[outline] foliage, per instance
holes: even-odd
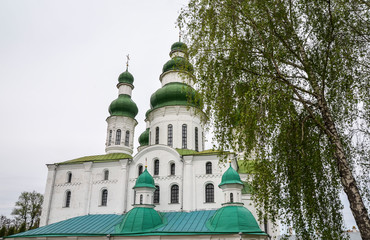
[[[15,217],[15,219],[19,221],[21,229],[23,228],[25,230],[32,229],[38,227],[41,214],[43,199],[43,195],[34,191],[32,192],[22,192],[18,200],[15,204],[16,207],[13,209],[12,213]]]
[[[234,149],[255,155],[253,194],[259,208],[261,219],[268,217],[276,222],[279,218],[284,224],[292,225],[300,239],[344,239],[343,230],[342,205],[338,195],[342,189],[347,193],[354,216],[364,239],[370,236],[370,225],[366,207],[369,203],[369,157],[370,91],[369,6],[365,1],[329,0],[325,1],[319,0],[260,0],[256,1],[228,0],[220,1],[192,0],[179,16],[179,24],[189,41],[189,54],[194,61],[196,69],[196,84],[202,95],[208,114],[212,116],[216,139],[220,149]]]

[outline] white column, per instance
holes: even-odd
[[[54,189],[56,174],[57,165],[51,164],[47,164],[48,169],[47,182],[45,189],[44,197],[44,201],[42,209],[42,213],[40,221],[40,226],[43,226],[48,225],[49,218],[51,205],[52,203],[52,198]]]
[[[91,171],[93,164],[93,162],[85,162],[84,164],[83,162],[84,168],[84,178],[83,182],[85,183],[84,190],[84,202],[83,200],[84,206],[84,213],[85,215],[89,214],[90,210],[91,194],[92,181],[91,176]]]
[[[127,209],[127,204],[128,198],[127,200],[128,194],[127,195],[128,181],[128,176],[127,171],[128,163],[128,159],[123,159],[125,160],[120,160],[121,168],[121,178],[122,188],[121,196],[122,202],[121,206],[118,207],[119,211],[119,213],[124,213]]]
[[[183,196],[186,196],[186,201],[182,200],[183,206],[183,210],[188,211],[193,210],[194,206],[194,199],[193,195],[194,191],[193,180],[193,156],[184,156],[183,159],[184,168],[183,179]]]

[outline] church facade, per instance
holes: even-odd
[[[127,70],[118,77],[118,97],[109,106],[109,115],[107,119],[106,155],[88,156],[54,164],[47,164],[48,172],[40,228],[12,236],[16,238],[43,237],[53,239],[57,234],[59,239],[63,237],[74,237],[84,239],[105,239],[109,238],[126,239],[133,236],[145,239],[192,239],[191,235],[199,239],[266,239],[268,235],[274,235],[272,226],[266,222],[257,222],[256,212],[245,181],[247,175],[238,173],[238,155],[228,152],[222,162],[217,152],[204,149],[204,135],[207,116],[202,112],[201,103],[193,86],[193,66],[187,61],[186,46],[183,42],[176,42],[171,46],[170,59],[164,66],[160,79],[162,87],[153,93],[150,99],[150,108],[146,113],[146,129],[139,137],[139,145],[137,153],[133,157],[135,126],[139,123],[134,119],[138,112],[138,108],[131,98],[134,87],[134,77]],[[88,222],[94,229],[85,229]],[[107,224],[103,231],[102,221]],[[81,228],[75,229],[77,223]]]

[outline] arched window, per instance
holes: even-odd
[[[205,190],[205,199],[207,203],[214,202],[214,185],[211,183],[210,183],[206,185]]]
[[[141,193],[140,198],[140,204],[143,204],[143,195]]]
[[[109,170],[104,170],[104,180],[108,180],[109,178]]]
[[[107,206],[108,191],[109,190],[105,189],[103,191],[102,189],[101,202],[101,206]]]
[[[112,130],[109,130],[109,134],[108,145],[109,147],[111,145],[112,137]]]
[[[206,174],[212,174],[212,163],[211,162],[207,162],[206,165]]]
[[[156,190],[154,191],[153,202],[154,203],[159,203],[160,199],[160,188],[157,184],[156,186]]]
[[[157,158],[154,162],[154,175],[159,175],[159,161]]]
[[[115,146],[116,145],[120,145],[121,139],[121,131],[119,128],[116,132]]]
[[[183,149],[187,149],[187,126],[188,125],[184,124],[182,126],[182,147]]]
[[[71,197],[71,191],[67,191],[66,193],[65,202],[65,207],[70,207]]]
[[[233,203],[234,201],[233,197],[233,193],[230,193],[230,203]]]
[[[72,179],[72,174],[73,173],[69,172],[67,174],[67,183],[71,183]]]
[[[142,174],[143,170],[143,166],[141,165],[139,165],[138,168],[138,176],[140,176]]]
[[[179,203],[179,189],[178,185],[173,185],[171,188],[171,203]]]
[[[173,145],[173,128],[172,124],[169,124],[168,127],[168,146],[172,147]]]
[[[195,151],[199,151],[198,142],[198,129],[199,128],[195,127]]]
[[[127,130],[125,134],[125,146],[129,146],[129,142],[130,132]]]
[[[170,166],[170,175],[175,175],[175,163],[171,163]]]
[[[159,144],[159,127],[156,127],[155,138],[155,144]]]

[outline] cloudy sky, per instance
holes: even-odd
[[[135,77],[133,97],[139,108],[135,138],[135,149],[138,145],[137,138],[145,129],[144,116],[149,107],[149,96],[161,86],[159,79],[163,64],[169,59],[170,45],[177,41],[179,32],[175,23],[180,9],[186,4],[186,0],[108,0],[65,0],[61,1],[49,0],[0,0],[0,162],[0,215],[9,215],[21,191],[31,191],[44,192],[47,170],[45,164],[64,161],[88,155],[105,154],[106,120],[109,103],[117,97],[116,85],[119,74],[125,70],[126,55],[130,54],[130,63],[129,70]],[[345,216],[349,219],[352,215],[347,211]],[[353,226],[352,220],[348,220],[348,226]]]

